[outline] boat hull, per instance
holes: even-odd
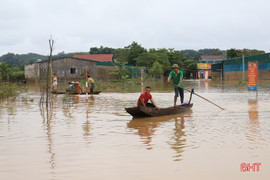
[[[181,106],[181,105],[169,107],[167,108],[160,108],[159,110],[154,108],[148,107],[142,107],[144,106],[137,107],[125,108],[125,109],[128,113],[134,117],[152,117],[163,116],[177,114],[183,113],[191,110],[193,104],[186,104],[188,105]]]
[[[85,92],[81,93],[76,93],[62,92],[52,92],[52,94],[64,94],[77,95],[85,95],[86,93]],[[98,94],[102,92],[100,91],[95,91],[93,92],[89,92],[88,94],[92,95],[90,94],[94,95],[92,94]]]

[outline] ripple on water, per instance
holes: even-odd
[[[97,96],[90,96],[87,104],[84,96],[68,97],[67,101],[63,101],[63,96],[55,96],[52,111],[53,117],[48,119],[41,113],[38,105],[39,95],[33,95],[34,103],[26,103],[21,102],[0,104],[0,152],[0,162],[1,175],[6,179],[18,179],[18,177],[29,177],[25,173],[31,174],[28,169],[35,169],[32,177],[25,179],[38,179],[45,177],[44,179],[90,179],[139,179],[135,174],[140,174],[141,179],[147,179],[151,173],[151,179],[163,179],[165,173],[168,179],[190,179],[195,167],[199,178],[208,173],[210,168],[214,180],[227,176],[219,169],[226,169],[226,172],[235,172],[236,163],[244,161],[262,160],[264,168],[268,168],[267,162],[270,136],[269,107],[269,96],[259,96],[258,101],[250,101],[251,95],[247,92],[239,93],[236,87],[227,86],[223,88],[209,86],[207,91],[204,87],[206,82],[200,82],[201,89],[197,88],[196,92],[227,109],[223,111],[194,95],[192,101],[194,105],[192,111],[181,115],[150,118],[133,119],[130,115],[125,112],[124,107],[136,106],[137,99],[140,93],[103,93]],[[173,92],[168,90],[167,92],[153,92],[152,94],[157,104],[161,107],[167,107],[173,105]],[[196,86],[197,81],[187,83],[188,87]],[[227,179],[244,179],[237,175]],[[205,162],[209,162],[208,167],[201,167]],[[260,174],[263,178],[266,173],[262,171]],[[184,97],[188,98],[189,94],[187,92]],[[196,168],[198,164],[201,168]]]

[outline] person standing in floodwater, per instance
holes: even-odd
[[[55,91],[57,90],[57,78],[55,72],[52,77],[52,90]]]
[[[183,86],[184,88],[183,81],[183,72],[180,70],[178,65],[176,64],[175,63],[172,67],[172,71],[170,73],[168,78],[168,82],[171,83],[171,79],[174,85],[175,84],[174,86],[173,84],[175,93],[174,102],[174,106],[176,106],[177,98],[179,95],[180,93],[180,100],[182,104],[184,101],[184,97]]]

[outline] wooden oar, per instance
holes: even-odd
[[[221,107],[209,100],[203,97],[198,94],[194,93],[194,94],[203,99],[218,107],[222,110],[226,110],[225,109]],[[192,91],[181,87],[179,88],[183,88],[181,89],[185,90],[189,92],[193,92]],[[178,86],[175,84],[171,82],[168,83],[172,83],[170,84],[177,86],[178,87],[180,86]]]

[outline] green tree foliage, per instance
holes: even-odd
[[[112,54],[113,52],[113,48],[106,47],[100,46],[99,48],[97,47],[91,47],[89,53],[92,54]]]
[[[145,53],[148,51],[145,49],[140,45],[136,42],[132,42],[132,44],[128,46],[127,46],[124,48],[128,50],[128,54],[127,59],[128,64],[136,65],[136,60],[135,60],[140,54]]]
[[[157,61],[156,60],[151,68],[149,68],[149,73],[152,77],[159,78],[162,76],[163,76],[164,72],[162,65]]]
[[[9,66],[9,65],[4,62],[3,61],[0,65],[0,75],[1,81],[9,81],[9,77],[10,77],[11,70]]]
[[[201,57],[201,55],[221,55],[225,52],[220,50],[221,49],[216,48],[210,49],[212,48],[207,48],[205,49],[201,49],[197,51],[195,50],[191,50],[189,49],[185,50],[181,50],[180,53],[188,57],[194,58],[195,60],[199,60]]]
[[[229,59],[241,56],[240,52],[235,49],[231,48],[232,49],[227,50],[226,55],[227,53],[227,58]]]
[[[202,53],[202,55],[221,55],[224,53],[219,49],[212,49],[206,48],[204,49],[200,49],[198,52]]]
[[[20,55],[12,53],[8,53],[0,57],[0,62],[4,62],[10,65],[11,68],[17,67],[16,68],[20,69],[18,70],[24,70],[24,66],[31,63],[35,62],[39,59],[43,60],[47,59],[47,56],[45,56],[37,54],[32,53],[24,54]]]
[[[228,60],[229,59],[244,56],[242,55],[246,56],[250,56],[254,55],[263,54],[265,53],[265,51],[253,49],[246,49],[240,50],[242,49],[236,49],[232,48],[226,51],[227,55]]]
[[[25,79],[24,75],[24,71],[20,71],[17,67],[13,68],[10,67],[10,65],[4,62],[3,61],[0,65],[0,81],[8,82],[11,81],[23,81]]]
[[[10,79],[9,80],[13,82],[18,82],[19,81],[20,82],[24,80],[25,80],[25,76],[24,71],[12,71],[10,75]]]
[[[265,53],[265,51],[253,49],[243,49],[242,52],[243,55],[246,56],[250,56],[254,55],[263,54]]]
[[[129,54],[128,49],[122,48],[117,48],[119,49],[115,49],[113,50],[114,58],[118,60],[120,63],[127,62],[128,52]]]
[[[152,67],[155,62],[158,62],[162,67],[162,69],[164,73],[169,71],[171,66],[170,62],[166,53],[155,52],[149,53],[146,52],[141,54],[135,59],[137,67],[138,66],[145,66],[147,71]]]
[[[127,62],[123,62],[123,63],[120,62],[116,59],[114,59],[114,64],[115,62],[114,66],[115,66],[117,70],[116,70],[110,74],[114,74],[119,75],[117,76],[123,80],[123,81],[129,77],[129,72],[127,68],[126,67]]]
[[[181,50],[180,53],[185,56],[194,58],[198,52],[199,51],[188,49],[184,50]]]

